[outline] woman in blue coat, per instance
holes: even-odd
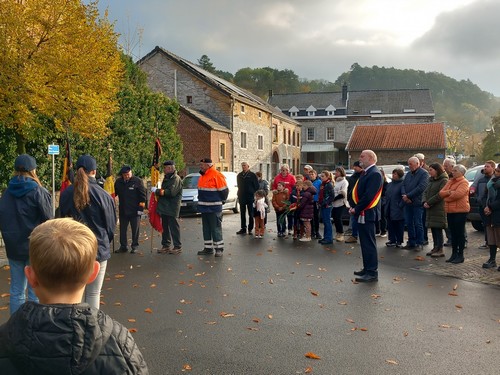
[[[0,228],[5,245],[7,256],[9,262],[11,282],[10,289],[10,313],[12,314],[26,301],[26,288],[28,288],[28,300],[38,302],[38,298],[28,284],[24,272],[25,266],[29,264],[29,237],[32,231],[36,226],[53,217],[52,203],[50,194],[41,184],[36,173],[36,160],[28,154],[22,154],[15,159],[15,171],[0,201]]]
[[[108,259],[111,257],[110,244],[113,240],[117,218],[116,217],[115,204],[113,198],[102,188],[97,184],[96,175],[97,165],[95,159],[89,155],[83,155],[78,158],[76,165],[77,170],[74,183],[64,190],[60,199],[60,209],[62,217],[72,217],[76,220],[85,224],[89,227],[96,236],[98,243],[98,249],[97,260],[100,264],[100,270],[98,275],[94,281],[86,286],[83,302],[87,302],[91,306],[98,309],[100,308],[100,296]]]

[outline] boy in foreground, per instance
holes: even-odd
[[[0,327],[0,367],[3,374],[149,374],[147,365],[133,338],[126,328],[101,311],[81,302],[85,286],[94,280],[99,271],[99,264],[96,260],[97,248],[97,240],[92,231],[84,225],[68,218],[47,221],[34,229],[30,237],[29,253],[30,257],[30,265],[25,267],[25,273],[29,282],[39,299],[40,303],[28,302],[22,305],[17,312],[10,317],[9,321]]]

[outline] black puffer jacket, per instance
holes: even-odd
[[[126,328],[99,310],[92,308],[87,304],[65,305],[44,305],[27,301],[0,329],[0,370],[3,375],[20,374],[126,374],[149,374],[146,363],[133,338]]]

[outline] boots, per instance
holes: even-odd
[[[450,262],[454,264],[462,263],[464,262],[463,251],[463,249],[459,249],[457,252],[456,257]]]
[[[454,261],[457,256],[457,251],[454,249],[452,249],[452,254],[446,261],[446,262],[450,262],[450,263],[454,262]]]
[[[437,248],[436,248],[434,252],[432,252],[431,257],[444,257],[445,255],[443,251],[443,248],[441,247]]]

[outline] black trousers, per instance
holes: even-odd
[[[120,247],[127,248],[127,232],[129,224],[131,228],[132,240],[131,247],[136,249],[139,245],[138,241],[139,235],[139,230],[140,216],[135,215],[133,216],[119,216],[120,224]]]
[[[241,229],[248,229],[248,231],[252,231],[254,227],[253,208],[253,202],[245,203],[240,202],[240,213]],[[248,216],[248,228],[247,225],[247,214]]]

